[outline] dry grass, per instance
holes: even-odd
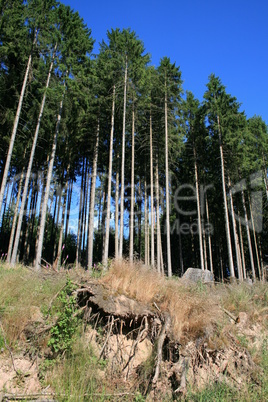
[[[24,267],[19,265],[14,268],[9,267],[6,265],[0,265],[0,318],[7,338],[10,345],[13,345],[21,336],[26,325],[32,318],[33,314],[37,314],[42,311],[64,283],[66,279],[66,275],[49,276],[45,277],[34,272]]]
[[[114,261],[108,273],[102,278],[102,282],[110,287],[113,292],[123,293],[139,301],[152,307],[156,304],[162,312],[167,311],[170,315],[172,319],[172,325],[174,337],[184,343],[191,339],[195,339],[208,334],[212,326],[222,313],[218,306],[217,300],[213,292],[209,293],[206,288],[201,285],[186,287],[179,278],[169,279],[159,275],[156,271],[138,263],[132,264],[125,261]]]

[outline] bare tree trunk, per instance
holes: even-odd
[[[206,270],[208,269],[207,258],[207,250],[206,239],[205,230],[202,230],[203,243],[204,257],[204,269]]]
[[[109,158],[108,179],[107,202],[106,223],[105,236],[104,245],[103,258],[102,260],[104,268],[107,269],[108,258],[109,248],[110,223],[111,198],[111,194],[112,174],[113,150],[113,144],[114,128],[115,106],[115,94],[116,88],[114,84],[113,89],[112,109],[111,120],[110,145],[109,150]]]
[[[50,187],[52,176],[53,168],[55,157],[57,144],[57,140],[59,132],[60,125],[63,107],[63,102],[65,91],[65,83],[64,85],[64,90],[62,98],[60,105],[59,113],[57,119],[55,134],[53,140],[52,151],[50,156],[50,160],[48,169],[46,187],[44,201],[42,208],[39,233],[38,242],[36,253],[35,267],[38,271],[41,266],[41,262],[43,243],[45,227],[46,218],[48,201]]]
[[[248,245],[250,258],[252,273],[254,281],[256,278],[255,268],[254,264],[254,260],[253,256],[251,240],[249,226],[248,218],[247,213],[245,201],[244,191],[243,190],[241,191],[242,195],[242,201],[244,212],[245,222],[247,235],[248,241]]]
[[[170,221],[169,216],[170,212],[169,199],[169,171],[168,150],[168,120],[167,99],[167,85],[165,81],[165,170],[166,180],[165,184],[166,188],[166,229],[167,251],[167,264],[168,276],[171,277],[172,275],[171,250],[170,237]]]
[[[28,60],[25,74],[18,105],[14,122],[7,155],[4,172],[3,174],[0,193],[0,212],[1,214],[2,204],[3,202],[7,179],[11,160],[17,130],[20,117],[25,91],[28,79],[31,63],[32,59],[32,55],[31,53],[28,59]],[[36,43],[37,32],[36,30],[33,45]]]
[[[131,198],[130,213],[130,217],[129,232],[130,230],[129,239],[129,258],[130,262],[133,262],[134,248],[134,203],[135,201],[134,196],[135,198],[134,191],[134,174],[135,142],[135,114],[134,105],[134,101],[133,99],[132,120],[132,147],[131,152],[132,150],[131,163]]]
[[[83,202],[84,194],[83,190],[85,169],[84,162],[84,157],[83,159],[82,171],[81,180],[80,192],[79,209],[78,223],[77,234],[76,255],[76,268],[77,268],[80,262],[81,239],[82,222],[82,218]]]
[[[209,252],[210,266],[210,270],[213,274],[213,259],[212,252],[211,235],[210,231],[209,229],[208,238]],[[206,209],[207,221],[210,229],[209,211],[207,198],[207,196],[205,200],[206,205]]]
[[[149,248],[148,230],[148,219],[147,200],[147,183],[145,178],[145,184],[144,203],[144,227],[145,245],[145,264],[147,267],[150,263],[149,258],[149,251],[148,246]]]
[[[241,258],[243,274],[243,277],[246,278],[246,270],[245,257],[244,250],[243,239],[242,228],[240,216],[238,213],[239,217],[239,230],[240,242]]]
[[[156,161],[155,176],[156,196],[156,214],[157,234],[157,270],[160,274],[161,272],[161,254],[160,256],[161,250],[161,236],[160,217],[160,211],[159,192],[159,180],[158,161],[158,156]]]
[[[201,217],[200,198],[199,193],[199,182],[198,178],[197,161],[196,153],[195,144],[193,144],[194,161],[195,179],[196,192],[197,202],[198,222],[198,229],[199,241],[200,257],[201,269],[204,270],[205,268],[204,263],[203,244],[202,236],[203,230],[202,228]]]
[[[154,253],[154,220],[155,222],[154,215],[154,191],[153,170],[153,141],[152,118],[151,107],[150,109],[150,210],[151,230],[151,266],[154,267],[154,262],[155,258]]]
[[[22,185],[24,177],[25,168],[23,168],[20,178],[20,180],[18,190],[17,199],[14,212],[14,216],[13,219],[11,232],[9,242],[8,251],[6,260],[9,264],[10,262],[13,245],[15,233],[16,226],[18,214],[19,204],[20,204],[20,200]]]
[[[38,138],[41,121],[43,114],[45,105],[47,90],[48,89],[51,77],[56,49],[57,46],[55,46],[54,51],[50,65],[46,83],[46,85],[42,100],[39,114],[35,131],[31,152],[27,169],[24,186],[23,193],[20,210],[19,214],[17,227],[14,245],[11,260],[11,264],[14,265],[16,261],[18,251],[19,239],[23,217],[24,210],[28,191],[29,182],[31,175],[32,167]]]
[[[63,238],[64,224],[66,212],[67,202],[67,195],[68,183],[68,179],[70,164],[69,164],[67,168],[66,182],[64,187],[63,194],[63,201],[61,219],[60,233],[59,236],[58,247],[56,260],[57,262],[57,268],[58,270],[61,265],[61,259],[63,248],[62,250],[63,244]]]
[[[126,57],[125,68],[124,89],[124,96],[123,117],[123,122],[122,143],[122,150],[121,171],[121,190],[120,211],[120,229],[119,254],[119,258],[122,258],[123,254],[123,246],[124,218],[124,182],[125,154],[125,137],[126,115],[126,111],[127,89],[127,84],[128,66],[127,55]]]
[[[250,195],[248,196],[249,200],[249,206],[250,216],[252,224],[253,238],[254,239],[255,251],[257,261],[257,265],[258,269],[259,280],[262,280],[261,264],[260,263],[259,255],[257,242],[255,228],[254,217],[252,213],[251,200]]]
[[[228,212],[227,198],[226,194],[225,175],[224,159],[223,152],[221,133],[221,128],[220,123],[219,116],[217,116],[217,120],[219,133],[219,141],[220,153],[221,167],[222,183],[223,195],[224,203],[225,221],[226,235],[227,241],[227,245],[229,264],[229,269],[231,277],[235,277],[234,266],[233,262],[232,249],[231,241],[230,228]]]
[[[257,239],[259,248],[260,256],[261,270],[262,276],[261,274],[262,281],[265,281],[264,267],[263,258],[261,245],[260,241],[260,237],[258,234]]]
[[[230,201],[231,213],[233,229],[233,233],[235,246],[236,259],[237,263],[238,276],[239,280],[243,280],[243,276],[242,265],[240,249],[238,236],[237,232],[237,228],[234,211],[233,198],[231,187],[231,183],[229,175],[228,176],[228,182]]]
[[[37,182],[37,177],[35,176],[32,181],[31,190],[31,197],[28,214],[28,220],[26,228],[26,232],[25,237],[23,251],[24,249],[23,258],[23,262],[26,266],[27,263],[29,247],[29,243],[30,231],[31,233],[33,219],[32,218],[32,213],[33,209],[35,209],[36,196],[36,192],[34,190],[36,186]],[[29,193],[30,195],[30,191],[29,189]]]
[[[180,263],[181,273],[183,276],[184,272],[184,264],[183,260],[182,245],[182,241],[180,229],[180,220],[178,216],[177,220],[178,219],[179,234],[178,232],[179,239],[179,255]]]
[[[93,252],[94,230],[94,218],[95,198],[96,188],[97,168],[99,145],[100,124],[98,119],[96,137],[94,148],[93,162],[91,180],[90,194],[89,213],[88,236],[87,262],[88,269],[91,269],[93,265]]]
[[[266,193],[267,200],[268,202],[268,185],[267,172],[267,168],[265,159],[264,154],[262,154],[263,162],[263,167],[264,177],[264,181]]]
[[[118,259],[119,255],[119,245],[118,240],[119,240],[118,236],[119,220],[119,162],[118,164],[119,159],[119,155],[117,155],[117,163],[116,180],[115,199],[115,259]]]

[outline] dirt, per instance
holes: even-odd
[[[38,361],[32,361],[27,357],[26,357],[21,354],[13,355],[14,364],[16,371],[15,371],[13,366],[11,357],[7,351],[0,353],[0,389],[6,393],[17,394],[33,394],[41,392],[42,388],[38,378]]]

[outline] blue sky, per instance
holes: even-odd
[[[112,28],[131,28],[144,43],[146,51],[151,54],[152,64],[157,66],[162,57],[167,56],[181,68],[184,90],[191,90],[197,98],[201,100],[206,89],[206,84],[211,73],[215,73],[226,87],[228,93],[237,98],[238,102],[242,103],[241,109],[245,111],[247,117],[251,117],[255,114],[260,115],[268,123],[268,0],[183,0],[168,0],[164,1],[156,0],[136,0],[131,2],[120,0],[101,0],[97,1],[81,0],[61,0],[67,5],[78,12],[92,32],[92,37],[96,40],[94,52],[98,53],[98,43],[107,39],[106,32]]]

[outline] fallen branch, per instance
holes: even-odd
[[[156,384],[157,381],[159,376],[161,363],[162,361],[162,353],[163,345],[171,323],[171,319],[169,315],[165,313],[165,317],[164,322],[158,339],[157,350],[156,361],[156,365],[155,374],[152,383],[155,384]]]
[[[114,322],[114,317],[112,316],[110,327],[105,341],[100,353],[98,361],[99,360],[100,360],[104,352],[106,346],[110,337],[112,330],[112,329]]]
[[[222,311],[226,313],[230,318],[236,322],[237,318],[238,317],[236,317],[231,313],[227,310],[225,308],[221,307]]]

